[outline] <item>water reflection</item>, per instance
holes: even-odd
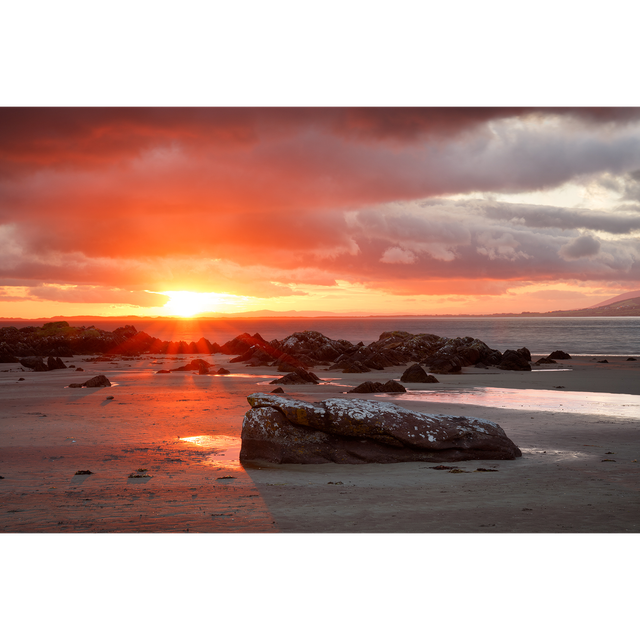
[[[215,465],[216,468],[236,468],[240,467],[239,458],[239,454],[242,442],[240,437],[224,436],[199,435],[195,436],[179,438],[179,441],[209,450],[206,456],[206,462]]]
[[[318,385],[327,385],[343,387],[351,387],[354,385],[344,384],[340,384],[333,381],[337,380],[341,380],[341,378],[320,378]],[[262,382],[256,383],[259,385],[268,385],[272,384],[272,381],[267,382]],[[273,376],[261,376],[264,377],[270,377],[273,381]],[[293,385],[296,386],[301,386],[299,385]]]
[[[455,389],[439,391],[408,391],[400,397],[395,394],[376,394],[376,397],[393,398],[397,400],[405,400],[439,403],[467,404],[516,410],[576,413],[627,418],[637,418],[640,414],[640,396],[636,395],[593,392],[579,392],[547,390],[495,388],[491,387],[472,387],[464,389]]]

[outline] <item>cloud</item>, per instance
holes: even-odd
[[[384,253],[380,261],[384,263],[392,264],[396,263],[405,264],[413,264],[417,258],[413,252],[397,247],[389,247]]]
[[[483,214],[489,219],[511,221],[531,228],[546,229],[586,229],[594,231],[601,231],[616,234],[627,234],[640,230],[640,215],[622,215],[606,211],[594,212],[585,210],[556,207],[497,203],[493,203],[484,207]]]
[[[576,260],[582,258],[590,258],[596,256],[599,252],[602,244],[595,238],[589,235],[581,235],[561,247],[559,253],[562,257],[568,260]]]
[[[27,297],[36,300],[43,300],[61,302],[84,303],[123,304],[145,307],[161,307],[169,300],[169,296],[143,291],[128,291],[120,289],[95,286],[59,286],[48,284],[29,287],[27,291]]]
[[[334,286],[339,280],[409,295],[452,288],[446,293],[505,291],[514,281],[550,282],[558,279],[640,281],[640,258],[637,240],[640,218],[634,210],[603,211],[500,203],[461,197],[478,191],[509,192],[551,188],[589,175],[615,182],[632,208],[640,162],[640,110],[608,109],[489,109],[7,109],[0,119],[0,278],[33,288],[34,295],[90,299],[96,286],[108,297],[152,302],[142,292],[189,289],[260,297],[301,296],[304,286]],[[50,287],[55,284],[76,285],[73,291]],[[441,197],[456,193],[457,202]]]

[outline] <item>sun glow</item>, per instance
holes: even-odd
[[[176,315],[184,317],[191,317],[201,313],[215,311],[217,306],[216,294],[185,291],[167,291],[163,294],[170,296],[169,300],[162,309],[172,315]]]

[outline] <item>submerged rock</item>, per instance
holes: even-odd
[[[256,392],[247,398],[251,408],[244,417],[240,461],[258,460],[281,464],[290,463],[316,464],[330,462],[351,464],[414,461],[442,462],[468,460],[495,460],[514,459],[522,455],[520,450],[506,435],[499,425],[489,421],[467,417],[424,414],[402,408],[390,403],[359,399],[331,399],[313,403]]]

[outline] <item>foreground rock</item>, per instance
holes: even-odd
[[[515,459],[522,453],[497,424],[476,418],[424,414],[404,409],[393,404],[361,399],[329,399],[315,404],[262,393],[254,393],[247,398],[251,408],[244,417],[240,461],[263,461],[281,464],[314,464],[331,462],[349,464],[419,461],[438,462],[470,460],[494,460]]]

